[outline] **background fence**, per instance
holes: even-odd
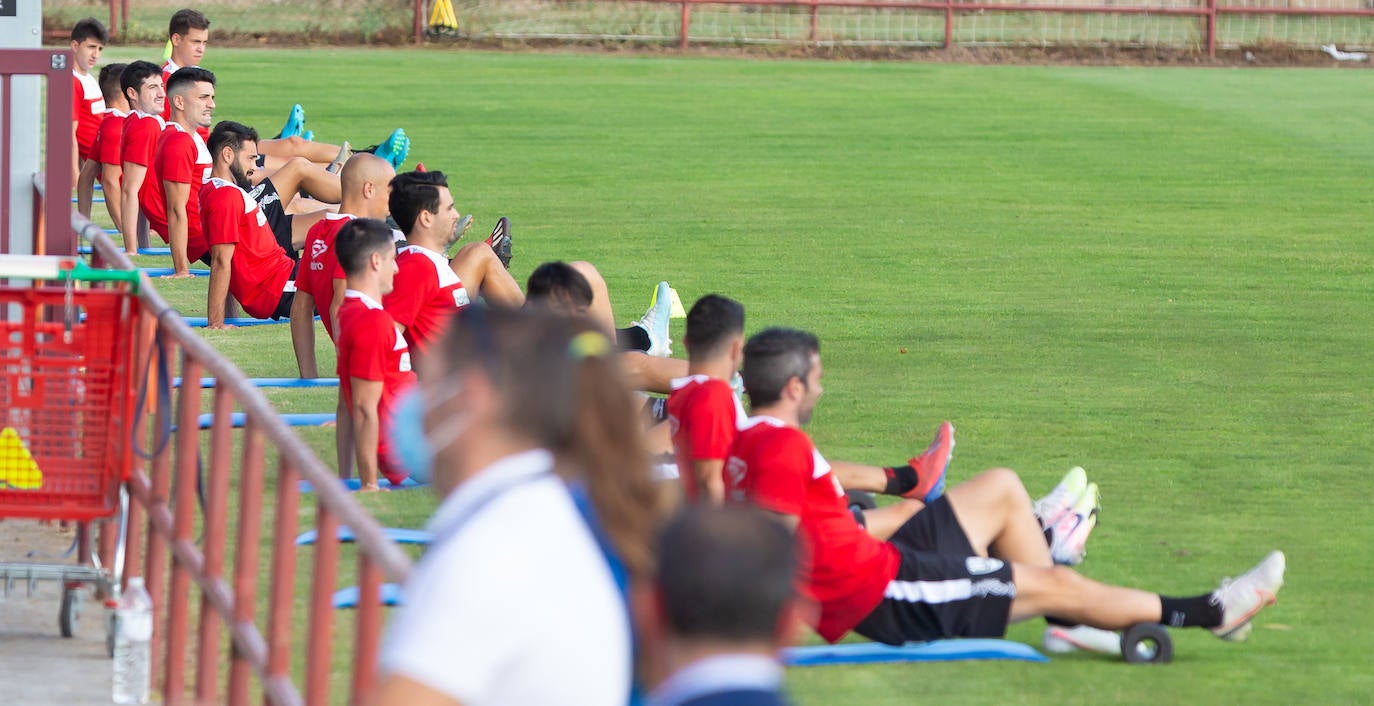
[[[840,0],[776,0],[748,2],[741,0],[454,0],[459,39],[511,41],[544,40],[726,45],[788,45],[876,47],[1022,46],[1039,47],[1113,46],[1158,48],[1214,54],[1217,48],[1280,46],[1313,50],[1332,43],[1347,51],[1374,48],[1374,0],[1051,0],[980,2],[927,2]],[[429,0],[220,0],[192,4],[212,17],[212,31],[242,38],[293,35],[297,41],[417,41],[429,15]],[[186,3],[167,0],[50,0],[45,4],[46,26],[56,34],[82,16],[111,17],[113,5],[127,4],[127,22],[116,19],[128,41],[161,41],[168,16]]]

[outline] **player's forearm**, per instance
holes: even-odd
[[[226,305],[231,275],[231,266],[226,263],[222,264],[219,258],[215,258],[212,264],[210,279],[207,296],[207,326],[212,327],[220,327],[224,325]]]
[[[314,327],[311,296],[298,291],[294,297],[290,314],[290,326],[293,349],[297,360],[300,377],[304,379],[313,379],[318,377],[318,370],[315,352]]]
[[[378,479],[378,446],[380,425],[376,406],[354,405],[351,414],[353,425],[353,442],[359,479],[364,487],[376,486]]]
[[[131,241],[137,242],[138,220],[140,215],[139,192],[147,170],[125,167],[121,198],[121,212],[123,219],[120,229],[126,240],[126,249]]]
[[[724,485],[722,473],[723,461],[702,460],[692,462],[696,485],[698,490],[698,497],[714,504],[722,504],[724,500]]]
[[[336,455],[337,471],[340,478],[345,479],[351,478],[353,474],[353,429],[351,416],[348,408],[340,394],[336,407]]]
[[[167,220],[169,243],[173,262],[174,274],[189,274],[189,261],[187,252],[189,233],[189,222],[187,217],[185,203],[175,205],[168,203]]]
[[[119,180],[119,167],[115,165],[101,164],[100,181],[105,198],[106,207],[116,228],[122,230],[123,225],[122,214],[122,208],[123,195],[120,189]]]

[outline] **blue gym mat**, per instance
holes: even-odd
[[[333,607],[337,609],[356,608],[360,592],[359,587],[353,586],[338,590],[333,595]],[[397,584],[391,583],[383,583],[380,587],[380,596],[383,606],[396,606],[402,603],[401,587]]]
[[[174,268],[168,267],[146,267],[139,270],[151,277],[161,277],[170,275],[174,273]],[[196,277],[210,277],[210,270],[199,268],[191,268],[188,273]]]
[[[399,485],[392,484],[383,477],[379,481],[379,486],[384,489],[397,490],[401,490],[428,487],[428,484],[420,484],[409,478],[404,479]],[[361,485],[360,480],[356,477],[339,481],[351,492],[359,490]],[[299,482],[299,492],[304,493],[309,493],[313,492],[313,486],[307,481],[303,480]]]
[[[784,649],[781,656],[784,664],[791,666],[817,666],[821,665],[911,662],[933,662],[975,660],[1012,660],[1034,662],[1049,662],[1048,658],[1026,644],[1001,639],[954,639],[919,643],[913,642],[897,647],[870,642],[795,647]]]
[[[229,317],[225,319],[225,323],[231,325],[240,327],[249,326],[266,325],[289,324],[289,318],[283,318],[278,320],[241,317]],[[207,317],[187,317],[182,317],[187,326],[194,328],[209,326]],[[320,317],[315,315],[314,320],[319,321]]]
[[[386,527],[381,529],[384,534],[394,542],[401,544],[428,545],[434,540],[432,533],[422,530]],[[295,545],[312,545],[318,540],[318,530],[309,530],[298,535],[295,541]],[[339,542],[344,543],[354,542],[356,538],[351,528],[342,525],[338,527],[336,536]]]
[[[290,426],[322,426],[328,423],[333,423],[336,419],[335,413],[291,413],[278,415]],[[246,413],[236,412],[231,415],[232,428],[242,428],[246,421]],[[215,416],[209,413],[199,415],[198,422],[200,429],[209,429]]]
[[[306,388],[339,387],[339,378],[318,378],[312,379],[290,378],[277,378],[266,377],[262,378],[249,378],[249,383],[258,388]],[[200,387],[204,389],[214,388],[217,379],[211,377],[203,377],[199,379]],[[182,384],[182,378],[173,378],[173,388],[179,388]]]

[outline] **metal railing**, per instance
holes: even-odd
[[[382,580],[403,581],[411,565],[409,557],[384,535],[376,521],[351,497],[337,477],[279,417],[275,409],[239,369],[189,328],[143,275],[139,293],[138,368],[149,380],[138,402],[147,410],[134,429],[136,441],[153,440],[149,460],[135,459],[128,483],[130,498],[124,576],[143,575],[155,605],[154,688],[166,703],[182,703],[191,687],[195,701],[242,706],[257,700],[252,683],[258,682],[263,702],[284,706],[328,704],[336,611],[331,603],[340,571],[337,529],[343,523],[356,535],[360,592],[352,657],[349,703],[359,703],[373,685],[382,614],[379,592]],[[318,540],[308,575],[307,632],[292,627],[298,580],[296,540],[301,499],[300,480],[313,486]],[[100,227],[72,212],[72,230],[91,243],[95,263],[127,270],[134,265]],[[209,393],[214,422],[202,433],[197,422],[205,393],[199,385],[170,386],[174,375],[188,380],[210,375],[217,381]],[[306,656],[300,689],[292,672],[292,657],[304,648]],[[230,418],[236,406],[247,415],[243,430],[236,433]],[[263,497],[268,473],[275,473],[275,495]],[[265,578],[260,548],[265,537],[270,544]],[[202,434],[208,434],[208,462],[201,468]],[[276,468],[267,468],[268,446],[276,450]],[[233,454],[235,434],[240,434],[240,453]],[[258,623],[259,608],[266,612],[266,626]],[[230,548],[234,553],[234,566],[226,567]],[[231,499],[236,507],[236,523],[230,517]],[[266,596],[258,595],[261,582],[267,585]],[[221,649],[226,633],[232,649]],[[219,673],[227,663],[227,681]]]

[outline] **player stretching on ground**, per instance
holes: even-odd
[[[129,110],[129,105],[122,92],[120,83],[123,71],[128,64],[114,63],[102,67],[99,77],[100,87],[106,103],[106,109],[101,118],[95,141],[95,161],[98,165],[98,178],[103,191],[107,210],[117,229],[122,223],[121,206],[122,170],[120,165],[123,129]],[[126,251],[132,254],[136,252],[136,241],[130,240],[125,243]]]
[[[382,222],[369,219],[352,219],[339,231],[336,241],[339,262],[346,274],[347,290],[338,312],[337,369],[340,382],[340,395],[348,410],[361,491],[377,491],[379,473],[393,484],[399,484],[408,474],[391,460],[386,438],[381,432],[388,427],[399,394],[415,380],[405,339],[391,316],[384,310],[380,301],[392,288],[397,269],[395,262],[396,252],[391,230]],[[339,418],[339,429],[348,421]]]
[[[170,245],[174,272],[168,277],[177,278],[190,277],[189,261],[203,259],[208,252],[199,211],[200,187],[209,174],[211,163],[209,151],[196,128],[210,126],[214,107],[215,81],[214,74],[201,68],[189,67],[178,71],[169,81],[166,100],[171,106],[171,120],[159,138],[155,150],[154,163],[139,195],[151,228]]]
[[[726,491],[729,501],[749,502],[784,518],[811,553],[804,584],[822,609],[815,629],[830,643],[851,631],[888,645],[955,637],[1002,637],[1009,623],[1040,616],[1112,630],[1140,623],[1160,623],[1176,627],[1205,627],[1227,640],[1245,639],[1253,616],[1272,601],[1284,578],[1284,554],[1274,551],[1250,572],[1210,593],[1176,598],[1092,581],[1066,567],[1054,565],[1025,488],[1012,470],[993,469],[955,486],[890,534],[864,528],[847,507],[838,480],[801,428],[809,419],[822,392],[819,344],[813,335],[789,329],[769,329],[753,336],[744,348],[743,376],[757,415],[747,421],[733,444],[726,467]]]
[[[161,116],[165,102],[165,93],[158,67],[147,61],[134,61],[125,68],[120,79],[121,90],[132,109],[125,121],[120,151],[122,181],[120,191],[122,221],[116,224],[124,238],[126,250],[133,253],[140,236],[140,216],[147,217],[142,211],[141,197],[149,169],[153,167],[156,144],[166,124]],[[160,188],[156,196],[161,197]]]

